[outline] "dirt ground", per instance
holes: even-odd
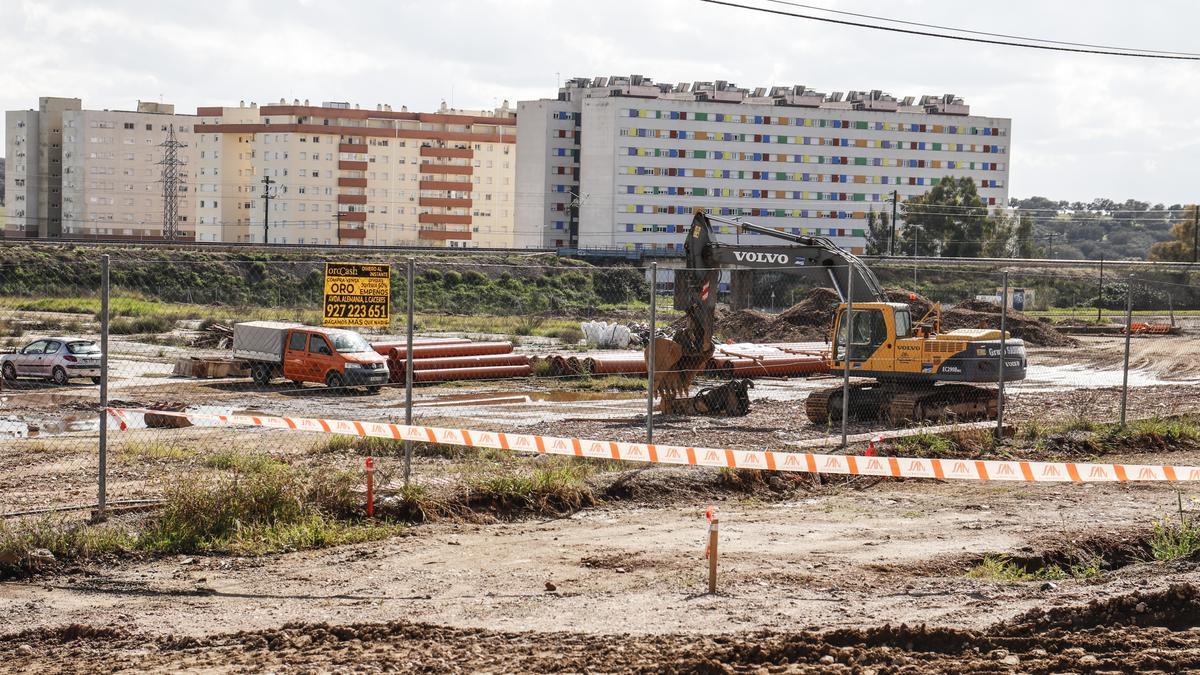
[[[252,559],[194,556],[83,565],[29,581],[0,583],[0,617],[7,633],[0,640],[1,671],[192,670],[212,671],[365,669],[476,671],[482,670],[755,672],[762,667],[815,672],[840,663],[846,672],[896,672],[897,668],[953,672],[1084,672],[1140,665],[1168,672],[1200,665],[1200,602],[1194,589],[1171,589],[1172,584],[1200,583],[1199,561],[1145,562],[1123,557],[1150,529],[1150,521],[1174,509],[1176,495],[1169,485],[1007,485],[885,481],[809,488],[782,502],[728,496],[717,502],[721,523],[719,593],[705,594],[705,501],[662,493],[662,485],[686,484],[691,470],[651,469],[634,478],[636,499],[610,501],[567,518],[487,525],[437,524],[413,527],[409,535],[378,543]],[[1001,582],[967,578],[964,573],[988,552],[1047,559],[1067,550],[1090,550],[1104,561],[1104,571],[1088,580]],[[1130,605],[1110,617],[1095,602]],[[1200,457],[1189,453],[1169,461],[1195,463]]]
[[[0,672],[245,672],[256,671],[595,672],[1176,672],[1200,666],[1200,558],[1153,562],[1145,550],[1155,522],[1179,508],[1175,486],[1147,484],[1013,484],[859,479],[829,482],[799,477],[743,489],[725,473],[699,468],[616,466],[600,476],[599,504],[567,516],[478,524],[447,521],[418,525],[382,542],[248,558],[217,556],[124,557],[60,566],[30,579],[0,582]],[[95,499],[95,443],[93,387],[54,389],[35,384],[5,393],[0,418],[32,420],[39,433],[0,442],[0,513]],[[419,390],[418,421],[622,440],[644,438],[644,401],[639,393],[558,392],[497,383]],[[243,383],[167,379],[155,353],[137,358],[112,396],[132,402],[179,401],[221,409],[360,419],[402,420],[402,391],[336,398],[315,387],[248,390]],[[1118,404],[1123,340],[1084,337],[1081,348],[1031,351],[1031,379],[1010,387],[1010,420],[1113,419]],[[111,430],[109,499],[153,498],[165,481],[196,469],[195,459],[176,460],[133,449],[154,443],[178,445],[201,455],[235,447],[305,462],[322,436],[285,432],[195,428]],[[805,422],[802,397],[830,380],[759,381],[753,413],[742,419],[658,419],[658,443],[788,449],[788,444],[831,434]],[[1135,339],[1130,417],[1195,410],[1200,387],[1194,337]],[[989,553],[1008,556],[1035,571],[1065,560],[1089,560],[1097,569],[1086,577],[1004,581],[967,576]],[[719,593],[706,594],[706,507],[719,506]],[[1127,462],[1200,464],[1200,449],[1135,448],[1118,458]],[[413,469],[417,480],[437,486],[454,481],[453,467],[444,459],[419,457]],[[399,460],[385,456],[378,465],[394,476]],[[361,456],[332,459],[356,467]],[[1183,487],[1186,507],[1196,492]]]

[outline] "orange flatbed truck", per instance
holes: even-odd
[[[277,377],[283,377],[298,386],[305,382],[319,383],[331,388],[364,387],[373,394],[388,382],[389,373],[385,356],[379,354],[356,332],[343,329],[306,326],[299,324],[268,321],[235,323],[233,339],[234,358],[248,363],[255,384],[264,386]]]

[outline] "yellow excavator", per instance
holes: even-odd
[[[846,405],[843,385],[816,390],[806,399],[806,414],[815,425],[841,420],[845,409],[851,420],[886,419],[897,425],[930,421],[994,419],[998,410],[998,390],[975,383],[997,384],[1002,373],[1005,383],[1024,379],[1027,365],[1024,343],[993,329],[942,330],[939,304],[914,322],[908,303],[890,302],[875,275],[862,261],[827,238],[795,235],[767,227],[697,212],[685,240],[686,269],[678,276],[685,314],[672,338],[654,339],[654,388],[660,399],[660,411],[671,414],[745,415],[749,410],[748,381],[736,380],[689,396],[690,386],[712,358],[718,282],[721,268],[736,267],[811,275],[829,282],[841,300],[834,319],[830,371],[843,374],[848,359],[852,380]],[[712,240],[711,222],[730,224],[740,232],[752,232],[793,242],[790,246],[724,244]]]

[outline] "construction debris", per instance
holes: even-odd
[[[1009,308],[1006,313],[1006,329],[1012,337],[1023,340],[1027,345],[1053,347],[1067,347],[1079,345],[1077,341],[1059,331],[1047,320],[1032,317]],[[944,329],[975,328],[1000,329],[1000,306],[989,302],[972,300],[962,303],[942,312],[942,324]]]
[[[191,347],[204,348],[227,349],[232,347],[233,330],[231,326],[217,323],[201,324],[200,334],[191,341]]]
[[[209,378],[248,377],[250,373],[249,365],[244,361],[225,358],[197,357],[181,357],[175,361],[172,375],[174,376],[204,379]]]

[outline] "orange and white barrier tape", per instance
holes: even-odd
[[[126,408],[108,408],[109,414],[125,429],[125,415],[130,413],[177,417],[209,425],[246,426],[402,440],[524,452],[667,464],[827,474],[959,480],[1049,482],[1200,481],[1200,466],[950,459],[840,455],[771,451],[724,449],[646,444],[359,421],[244,415],[221,415]]]

